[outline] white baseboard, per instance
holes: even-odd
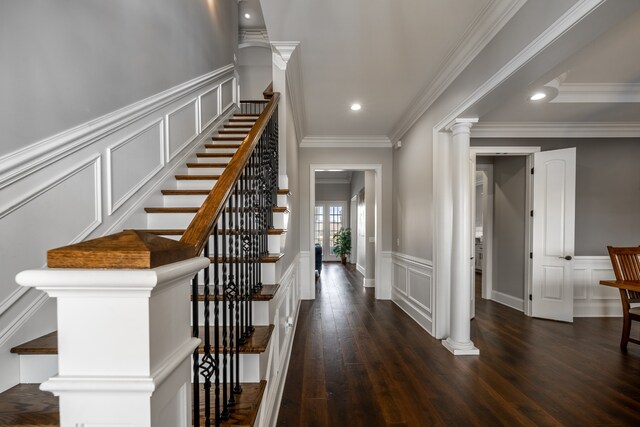
[[[619,291],[615,288],[607,287],[599,284],[599,280],[609,280],[615,278],[609,256],[575,256],[573,262],[573,266],[572,273],[574,285],[574,317],[622,317],[622,311]]]
[[[426,331],[433,336],[432,330],[433,322],[431,317],[424,308],[417,305],[403,293],[394,288],[392,290],[392,301],[399,307]]]
[[[365,274],[365,270],[363,266],[359,264],[356,264],[356,270],[361,274],[364,276]]]
[[[363,281],[363,286],[366,287],[375,287],[376,282],[375,279],[370,279],[364,278]]]
[[[523,312],[524,310],[524,300],[492,289],[492,300],[506,306],[517,310]]]

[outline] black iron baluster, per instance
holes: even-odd
[[[220,303],[219,299],[220,295],[219,288],[220,281],[219,268],[219,238],[220,240],[218,224],[216,223],[213,230],[214,240],[214,252],[213,256],[214,260],[214,293],[213,297],[214,305],[214,342],[215,366],[215,381],[214,385],[215,395],[215,423],[216,427],[220,426],[221,417],[220,398],[220,371],[219,367],[220,359],[220,337],[219,328],[220,330],[219,307]]]
[[[222,225],[222,261],[222,345],[223,352],[222,359],[222,401],[223,409],[220,415],[221,420],[226,420],[229,418],[228,397],[229,394],[228,389],[229,385],[227,371],[228,359],[227,344],[227,312],[226,308],[228,303],[227,298],[227,286],[228,282],[227,271],[227,236],[228,230],[226,225],[227,221],[226,212],[223,211],[221,215]]]
[[[235,205],[234,220],[236,236],[234,240],[236,258],[235,259],[235,274],[236,276],[235,289],[235,344],[236,368],[235,373],[236,377],[235,386],[233,390],[237,395],[242,392],[239,379],[240,375],[240,341],[241,329],[240,320],[240,303],[239,294],[241,284],[240,281],[240,260],[241,256],[239,242],[240,244],[239,215],[241,208],[238,198],[238,184],[236,184],[233,195],[230,199],[235,199]]]
[[[234,265],[236,256],[234,244],[235,239],[234,232],[234,198],[229,196],[228,209],[229,229],[228,233],[229,245],[229,280],[226,288],[229,319],[228,325],[229,335],[229,392],[228,405],[233,406],[236,402],[234,392],[234,381],[235,377],[234,360],[234,317],[236,292],[235,290],[236,286],[234,272]]]
[[[210,272],[208,266],[203,271],[203,276],[204,328],[204,345],[202,359],[200,365],[204,378],[204,406],[205,427],[211,427],[211,416],[210,412],[211,402],[211,378],[214,374],[217,367],[217,360],[214,360],[211,354],[210,329]],[[204,247],[204,256],[209,258],[209,242]],[[217,235],[213,237],[217,240]],[[197,299],[199,300],[199,295]]]
[[[193,424],[199,426],[200,424],[200,410],[199,375],[199,365],[200,367],[199,358],[199,348],[196,348],[193,353]],[[198,274],[197,272],[192,281],[192,337],[199,338],[199,329],[198,325],[199,321],[198,310]]]

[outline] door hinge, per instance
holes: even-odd
[[[532,166],[530,174],[531,172],[532,176],[534,173],[534,169]]]
[[[529,300],[532,301],[532,294],[529,294]]]
[[[530,253],[530,259],[534,258],[533,257],[533,253],[531,251]]]
[[[532,209],[530,212],[530,216],[533,217],[534,215],[533,211],[534,212]]]

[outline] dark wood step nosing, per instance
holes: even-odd
[[[266,264],[277,263],[284,255],[282,252],[277,254],[270,254],[264,255],[260,257],[260,263]],[[232,263],[236,262],[236,257],[227,256],[227,261]],[[218,256],[218,263],[223,263],[223,258]],[[211,262],[215,262],[215,257],[210,257]],[[242,263],[243,261],[242,259],[238,259],[238,262]]]
[[[271,285],[265,284],[262,289],[252,293],[252,301],[258,302],[267,301],[271,301],[275,296],[279,288],[279,284]],[[198,301],[204,301],[204,288],[201,284],[199,287]],[[211,290],[210,299],[213,300],[213,290]],[[219,295],[217,300],[222,301],[222,295]],[[190,299],[193,300],[193,298]]]
[[[148,213],[194,213],[196,212],[201,208],[197,207],[144,207],[145,211]],[[288,212],[287,208],[279,207],[273,207],[273,213],[284,213]],[[227,213],[230,208],[226,208]],[[238,208],[234,208],[234,213]]]
[[[180,235],[184,234],[185,229],[151,229],[149,230],[140,230],[151,234],[162,235]],[[286,234],[288,230],[277,228],[267,229],[267,235],[279,235]],[[222,235],[222,230],[218,230],[218,235]]]

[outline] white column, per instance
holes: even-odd
[[[455,355],[479,355],[479,351],[470,339],[470,304],[472,288],[470,270],[471,257],[470,238],[470,190],[469,186],[470,168],[469,158],[470,130],[473,123],[477,122],[477,119],[457,119],[452,127],[451,164],[452,181],[453,223],[451,271],[451,288],[450,333],[448,338],[442,344]]]
[[[288,180],[286,172],[287,136],[287,130],[288,122],[294,119],[288,116],[289,100],[287,86],[287,67],[293,53],[299,44],[297,41],[271,41],[272,51],[272,58],[273,64],[272,68],[273,78],[273,92],[280,92],[280,99],[278,109],[279,145],[279,186],[282,188],[288,188]],[[298,143],[294,141],[291,143]]]
[[[41,385],[41,389],[52,392],[60,398],[61,427],[90,426],[173,427],[180,426],[191,427],[191,354],[201,340],[191,337],[190,316],[190,282],[195,273],[209,265],[207,258],[194,258],[153,269],[143,270],[116,270],[44,269],[20,272],[16,279],[20,285],[34,287],[57,299],[58,311],[58,374]]]

